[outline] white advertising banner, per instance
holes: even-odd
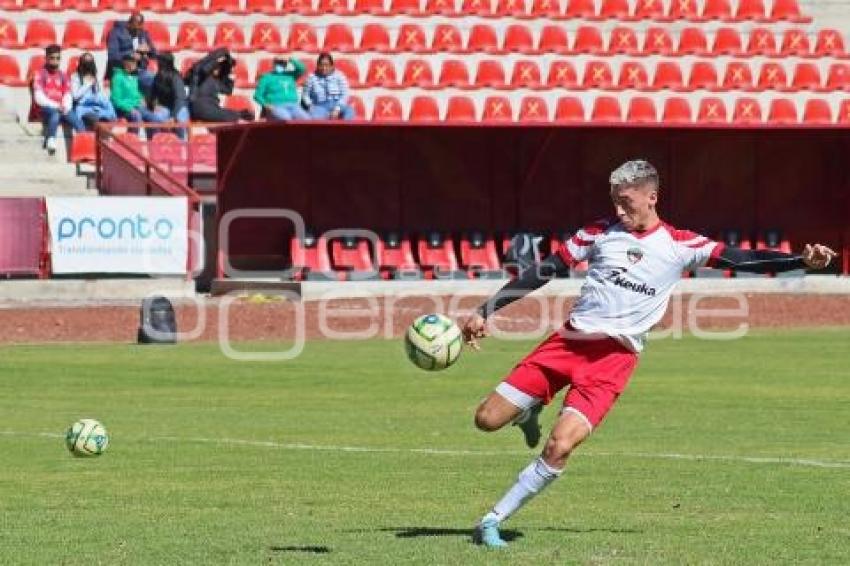
[[[185,197],[48,197],[46,201],[51,244],[52,272],[57,273],[123,273],[146,274],[185,274],[187,270],[188,236],[187,216],[189,203]]]

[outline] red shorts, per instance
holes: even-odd
[[[569,386],[569,390],[564,399],[564,410],[576,412],[585,417],[591,427],[597,427],[626,386],[637,364],[638,356],[611,337],[589,336],[576,338],[576,333],[568,326],[554,333],[518,364],[503,382],[521,393],[517,397],[529,396],[540,400],[547,405],[563,387]],[[516,404],[523,405],[523,399],[511,399],[511,388],[502,385],[496,390]]]

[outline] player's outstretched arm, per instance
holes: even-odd
[[[787,271],[806,268],[817,269],[822,269],[828,266],[838,254],[826,246],[819,244],[807,244],[800,255],[768,250],[744,250],[727,246],[716,259],[713,266],[722,269],[730,269],[761,274]]]
[[[479,339],[486,337],[486,318],[495,312],[541,287],[556,276],[568,273],[568,267],[559,254],[553,254],[541,262],[523,271],[519,276],[508,283],[482,305],[460,325],[465,342],[474,349],[479,349]]]

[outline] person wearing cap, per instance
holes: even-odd
[[[271,71],[261,76],[254,94],[254,99],[260,106],[265,117],[275,120],[305,120],[311,118],[300,105],[298,87],[296,82],[306,71],[304,64],[294,57],[275,56]]]
[[[153,110],[149,109],[140,89],[137,73],[137,58],[132,54],[126,54],[123,59],[122,66],[114,69],[111,82],[111,101],[119,118],[123,118],[130,122],[165,122],[169,117],[169,113],[165,108],[157,107]],[[148,135],[152,136],[154,132],[149,130]]]
[[[107,61],[105,73],[105,79],[110,80],[115,68],[120,68],[126,56],[131,55],[138,61],[138,77],[140,86],[143,91],[148,93],[155,75],[147,70],[151,58],[157,56],[157,50],[149,34],[144,28],[144,17],[142,13],[134,10],[126,22],[116,22],[107,36]]]
[[[535,447],[542,438],[538,415],[561,389],[568,387],[561,410],[540,455],[520,472],[515,483],[479,522],[473,536],[475,542],[490,548],[506,546],[499,532],[501,524],[562,474],[568,457],[598,426],[620,396],[635,369],[649,330],[660,322],[667,309],[670,296],[682,273],[706,266],[760,273],[826,268],[837,254],[822,244],[806,245],[800,255],[764,250],[743,250],[728,246],[691,231],[675,228],[659,218],[657,206],[661,191],[658,171],[646,160],[627,161],[609,175],[609,190],[614,216],[587,224],[543,261],[522,272],[477,309],[461,326],[465,341],[474,349],[479,349],[479,340],[486,336],[486,319],[498,310],[546,284],[552,278],[569,273],[569,267],[586,260],[589,264],[587,278],[565,324],[525,357],[477,408],[474,422],[481,431],[495,431],[512,422],[520,428],[529,447]]]

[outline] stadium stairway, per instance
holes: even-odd
[[[68,163],[67,156],[68,148],[66,144],[60,142],[55,155],[49,157],[42,147],[41,124],[26,124],[19,121],[15,112],[0,105],[0,197],[22,196],[97,195],[96,191],[88,189],[88,177],[78,174],[75,167]]]

